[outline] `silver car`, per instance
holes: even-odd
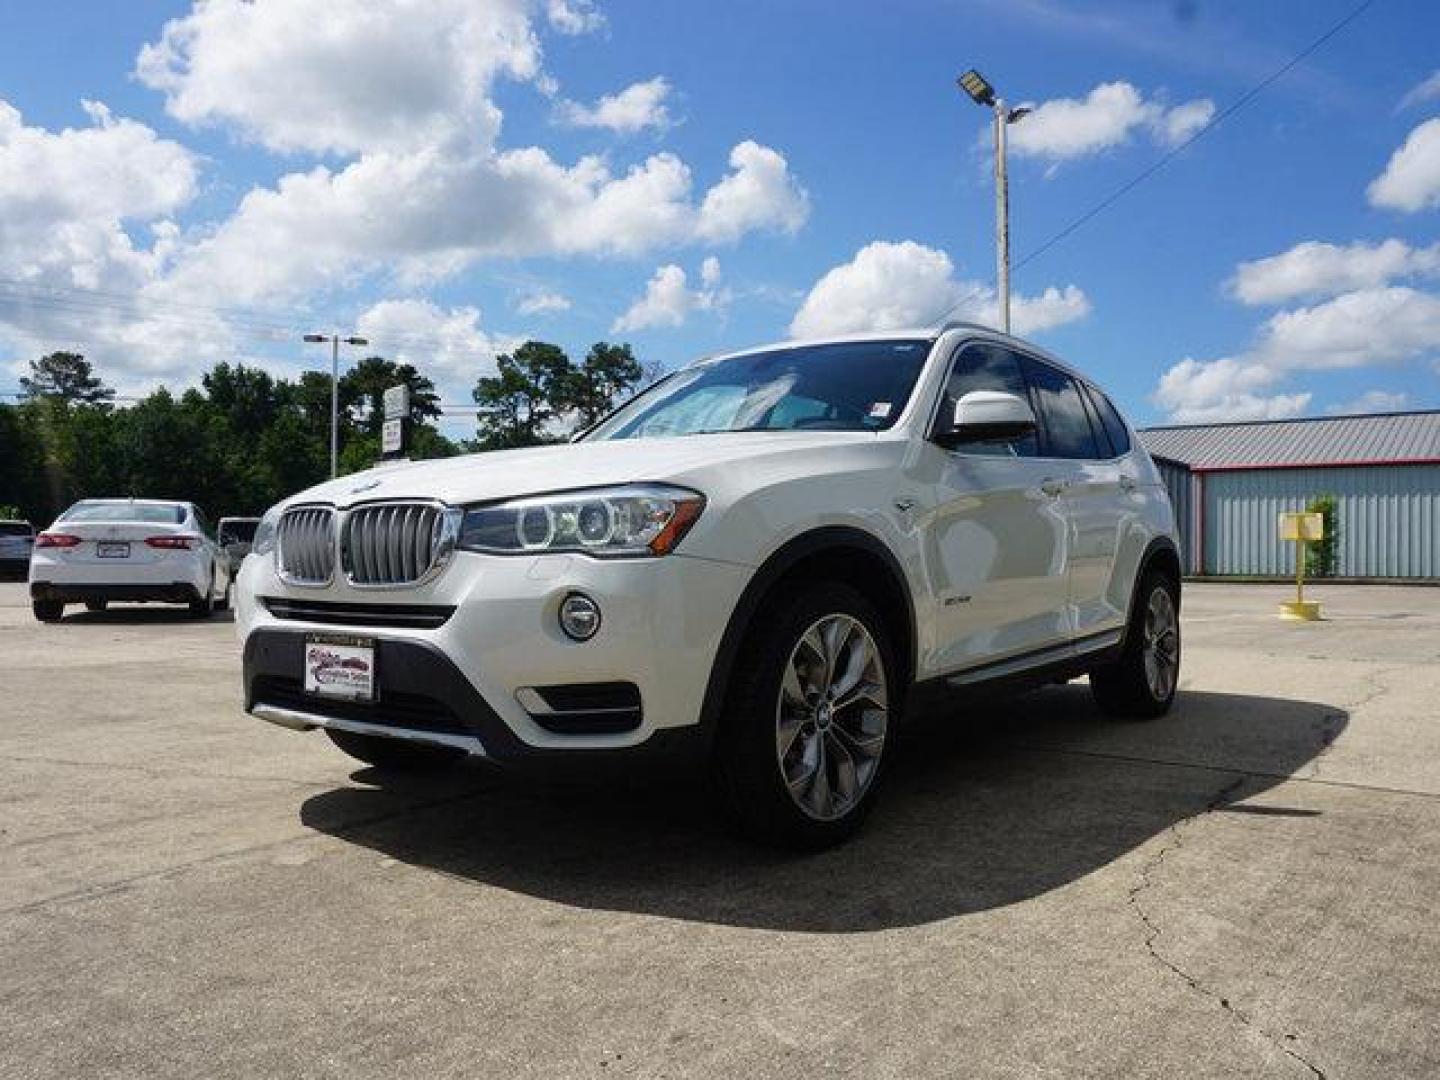
[[[0,520],[0,576],[24,578],[27,573],[35,535],[34,527],[27,521],[19,520]]]

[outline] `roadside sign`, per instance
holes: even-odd
[[[402,445],[403,419],[387,419],[384,423],[382,431],[382,453],[389,454],[400,452]]]
[[[384,416],[388,422],[406,417],[409,413],[409,385],[402,384],[386,389],[383,396]]]
[[[1303,512],[1282,512],[1279,516],[1279,536],[1281,540],[1310,542],[1323,539],[1323,517],[1321,513]]]

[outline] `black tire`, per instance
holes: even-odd
[[[715,761],[715,781],[726,812],[747,836],[765,844],[800,849],[817,849],[836,845],[855,833],[873,805],[900,713],[902,691],[888,629],[876,609],[858,591],[837,582],[819,582],[784,592],[758,611],[735,664],[720,724]],[[782,702],[782,682],[802,655],[802,639],[815,628],[842,626],[846,635],[837,650],[848,666],[857,646],[868,657],[866,673],[880,672],[883,708],[873,699],[860,698],[850,705],[821,713],[818,702],[829,701],[834,689],[825,675],[826,690],[816,693],[821,668],[815,666],[807,689],[796,676],[789,685],[805,690],[805,705],[794,706],[790,691]],[[837,800],[834,816],[820,816],[800,803],[824,803],[827,798]],[[796,724],[787,750],[781,750],[782,723]],[[809,784],[792,796],[787,774],[795,784]],[[843,791],[847,777],[852,791],[847,806]],[[857,623],[866,631],[863,637],[852,630]]]
[[[35,600],[32,604],[32,610],[36,619],[42,622],[51,623],[58,622],[62,619],[65,605],[61,601]]]
[[[399,772],[422,772],[443,770],[457,766],[465,755],[461,751],[400,740],[366,735],[326,728],[326,733],[335,745],[349,756],[381,770]]]
[[[98,613],[106,611],[108,607],[108,601],[103,599],[85,601],[86,610],[93,613]]]
[[[215,576],[213,568],[211,578],[203,596],[189,601],[188,608],[190,616],[197,620],[209,618],[215,609],[215,603],[213,595],[214,580]]]
[[[1093,698],[1102,710],[1112,716],[1131,719],[1153,719],[1170,710],[1178,687],[1181,657],[1181,635],[1179,619],[1179,585],[1170,575],[1150,571],[1142,578],[1120,657],[1112,663],[1090,671],[1090,682]],[[1168,668],[1168,675],[1162,679],[1157,677],[1157,668]],[[1169,626],[1164,625],[1166,609],[1170,616]]]

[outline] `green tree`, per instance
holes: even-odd
[[[473,392],[474,401],[483,409],[478,418],[477,449],[488,450],[535,445],[557,440],[549,427],[565,410],[574,393],[575,365],[558,345],[528,340],[512,353],[497,357],[497,375],[480,377]]]
[[[1338,502],[1334,496],[1326,494],[1312,499],[1306,507],[1307,512],[1321,514],[1323,524],[1323,536],[1321,540],[1306,542],[1305,547],[1305,572],[1308,577],[1333,577],[1337,570],[1339,533]]]
[[[611,344],[603,341],[593,344],[566,390],[565,399],[557,403],[564,411],[574,411],[580,428],[589,428],[610,411],[618,399],[636,386],[644,376],[641,366],[634,356],[629,344]]]
[[[66,403],[98,403],[112,400],[115,392],[94,375],[90,364],[81,354],[59,351],[30,362],[31,375],[19,379],[24,396],[54,398]]]
[[[361,412],[358,427],[378,440],[382,430],[384,419],[383,397],[386,390],[394,386],[405,384],[410,392],[408,423],[412,431],[440,415],[439,398],[432,381],[418,372],[411,364],[398,364],[378,356],[365,358],[342,377],[341,386]]]

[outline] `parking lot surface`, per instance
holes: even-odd
[[[41,627],[31,619],[23,585],[5,584],[0,601],[0,1076],[22,1077],[495,1076],[1240,1076],[1413,1077],[1440,1075],[1440,589],[1318,586],[1328,622],[1284,625],[1273,617],[1283,586],[1196,585],[1186,588],[1184,680],[1174,713],[1147,725],[1102,720],[1080,682],[923,724],[901,743],[880,807],[856,842],[805,858],[760,851],[730,837],[690,791],[535,791],[480,770],[392,785],[345,758],[322,737],[274,729],[240,712],[237,647],[227,618],[193,623],[180,610],[122,608]]]

